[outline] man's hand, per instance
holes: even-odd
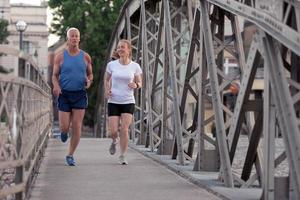
[[[58,86],[54,86],[53,88],[53,92],[54,96],[58,97],[61,93],[61,88]]]
[[[86,81],[85,89],[86,88],[87,89],[91,86],[92,82],[93,81],[87,78]]]

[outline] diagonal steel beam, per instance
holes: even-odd
[[[173,96],[173,105],[175,125],[174,130],[177,141],[178,159],[179,162],[182,166],[184,163],[184,155],[182,141],[182,132],[183,134],[181,123],[179,107],[179,101],[177,83],[174,55],[172,36],[172,30],[171,32],[172,27],[171,25],[170,10],[169,1],[167,0],[163,0],[164,6],[164,19],[166,39],[166,50],[168,54],[168,59],[170,67],[170,73],[171,85]]]
[[[298,200],[300,197],[300,140],[299,129],[296,114],[293,105],[291,96],[285,75],[282,59],[280,54],[280,50],[278,44],[271,36],[267,34],[260,30],[259,35],[260,33],[261,44],[264,52],[265,60],[267,64],[266,69],[269,71],[271,84],[272,92],[276,107],[278,111],[278,115],[280,127],[282,131],[285,144],[286,151],[288,158],[291,177],[295,185],[295,192]]]
[[[218,141],[220,157],[221,161],[221,170],[224,180],[226,187],[233,187],[233,178],[232,173],[229,156],[228,148],[225,137],[226,134],[225,131],[224,119],[222,111],[222,106],[221,108],[222,103],[218,88],[219,84],[217,73],[217,68],[214,55],[213,46],[212,34],[209,21],[208,7],[208,3],[204,0],[200,0],[201,16],[201,20],[203,27],[204,42],[206,50],[206,57],[208,64],[208,68],[212,93],[212,97],[213,109],[215,114],[216,128],[217,141]]]

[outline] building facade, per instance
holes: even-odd
[[[16,29],[16,25],[17,21],[22,20],[27,23],[27,27],[23,35],[23,52],[30,55],[36,63],[41,73],[47,78],[48,54],[48,39],[47,12],[47,4],[45,1],[41,1],[41,5],[32,5],[20,3],[16,4],[10,4],[10,0],[0,0],[0,18],[3,19],[8,20],[9,23],[8,30],[10,33],[9,37],[7,38],[8,42],[7,46],[19,49],[20,33]],[[13,74],[17,76],[18,74],[18,58],[11,56],[4,56],[6,55],[0,57],[0,64],[6,68],[11,69]]]

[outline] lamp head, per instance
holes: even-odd
[[[20,21],[17,21],[16,26],[17,31],[22,32],[24,32],[26,30],[27,26],[26,22],[22,20],[18,20]]]

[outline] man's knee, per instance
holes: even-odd
[[[81,123],[72,123],[72,129],[75,131],[80,131],[82,127]]]

